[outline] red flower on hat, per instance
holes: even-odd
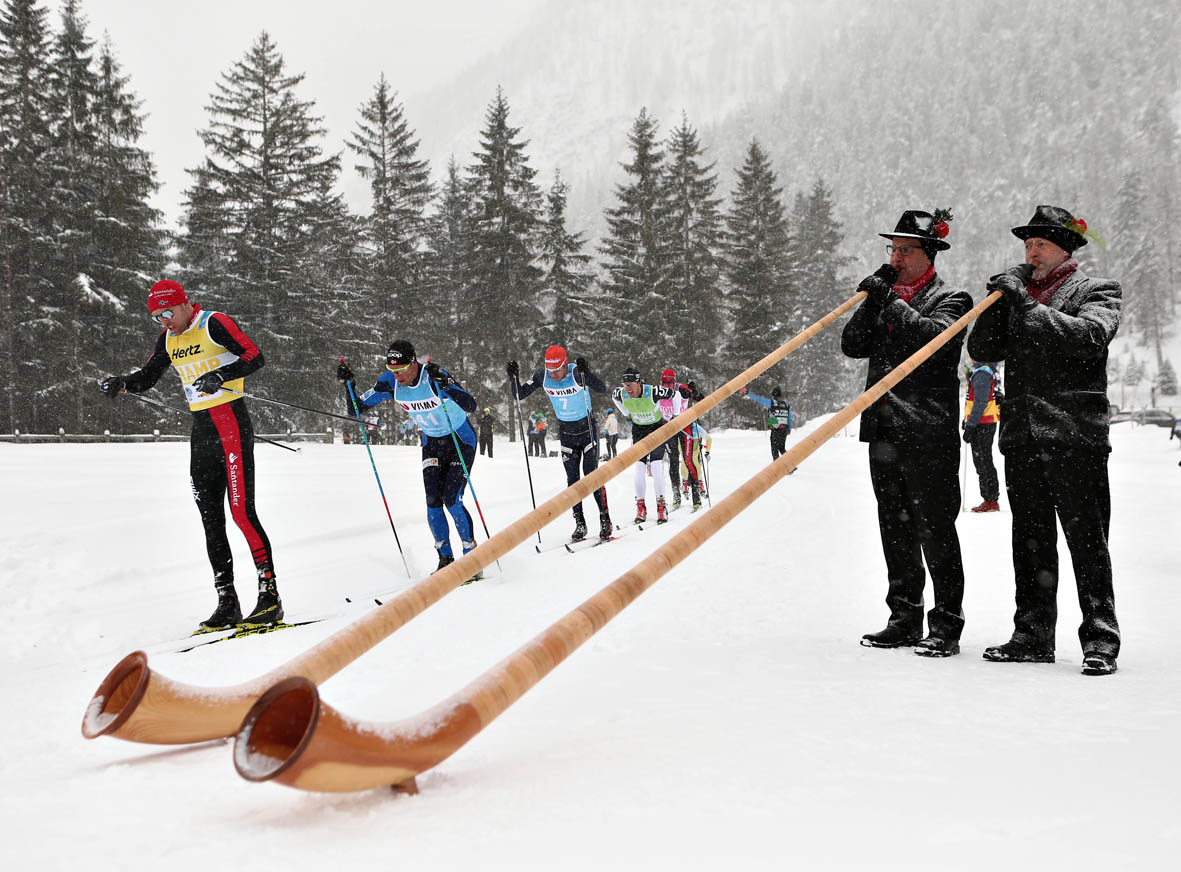
[[[949,228],[946,222],[942,221],[935,225],[934,230],[936,237],[942,239],[946,237],[949,232]]]
[[[1074,218],[1070,228],[1081,235],[1085,235],[1087,230],[1087,222],[1081,218]]]

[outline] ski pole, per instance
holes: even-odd
[[[366,429],[360,415],[359,404],[356,397],[352,381],[345,381],[346,388],[360,428],[379,490],[399,552],[409,579],[413,578],[396,530],[380,478],[377,471],[370,444],[367,436]]]
[[[350,423],[354,423],[354,418],[325,411],[286,402],[263,397],[246,392],[233,390],[222,386],[220,390],[246,398],[321,415],[346,421]]]
[[[443,395],[442,391],[427,372],[427,378],[433,390],[442,402],[444,413],[450,429],[450,434],[465,477],[466,482],[471,492],[486,535],[486,539],[490,540],[491,536],[476,493],[470,475],[454,426],[451,422],[447,407],[448,398]],[[496,563],[498,568],[503,574],[503,570],[497,558]],[[425,363],[431,363],[428,356]]]
[[[183,411],[163,402],[128,391],[124,389],[124,393],[131,397],[147,404],[168,410],[180,416],[186,416],[190,413]],[[273,445],[295,453],[299,453],[301,449],[291,447],[270,439],[255,434],[253,438],[258,441]]]
[[[521,441],[524,452],[531,499],[534,509],[536,509],[536,502],[530,467],[528,447],[526,443],[526,437],[519,396],[519,376],[513,376],[514,387],[513,394],[516,405],[518,422],[521,435]],[[536,532],[539,545],[542,541],[539,528]]]

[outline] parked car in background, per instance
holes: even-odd
[[[1127,411],[1121,411],[1117,405],[1113,404],[1109,404],[1108,419],[1111,424],[1129,421],[1131,418],[1131,412]]]
[[[1154,425],[1163,427],[1174,428],[1177,419],[1170,413],[1166,411],[1157,409],[1148,409],[1132,412],[1131,414],[1133,422],[1143,425]]]

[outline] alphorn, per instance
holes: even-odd
[[[157,744],[179,744],[206,741],[234,735],[251,706],[267,688],[289,677],[300,677],[314,684],[322,683],[457,587],[464,581],[511,550],[649,452],[795,350],[862,300],[866,292],[860,292],[674,419],[501,531],[455,562],[429,576],[284,665],[243,684],[220,688],[199,687],[171,680],[150,669],[146,653],[137,650],[123,658],[106,676],[88,704],[82,723],[82,735],[87,738],[109,735],[125,740]]]
[[[240,775],[251,781],[275,780],[284,785],[311,791],[347,792],[391,785],[406,792],[417,792],[416,776],[446,759],[476,735],[639,596],[913,370],[1001,296],[994,292],[821,426],[649,556],[493,668],[444,701],[417,716],[389,724],[362,723],[343,716],[321,700],[317,686],[306,678],[291,677],[268,689],[248,712],[236,737],[233,762]]]

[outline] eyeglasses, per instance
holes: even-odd
[[[907,245],[900,245],[896,246],[889,243],[886,247],[887,254],[892,255],[896,252],[904,256],[908,256],[914,252],[922,250],[921,246]]]
[[[395,373],[403,371],[409,368],[413,362],[413,361],[408,362],[401,366],[397,366],[387,360],[387,369],[392,372]]]
[[[153,321],[158,321],[162,323],[164,320],[168,320],[174,318],[174,310],[168,309],[149,316]]]

